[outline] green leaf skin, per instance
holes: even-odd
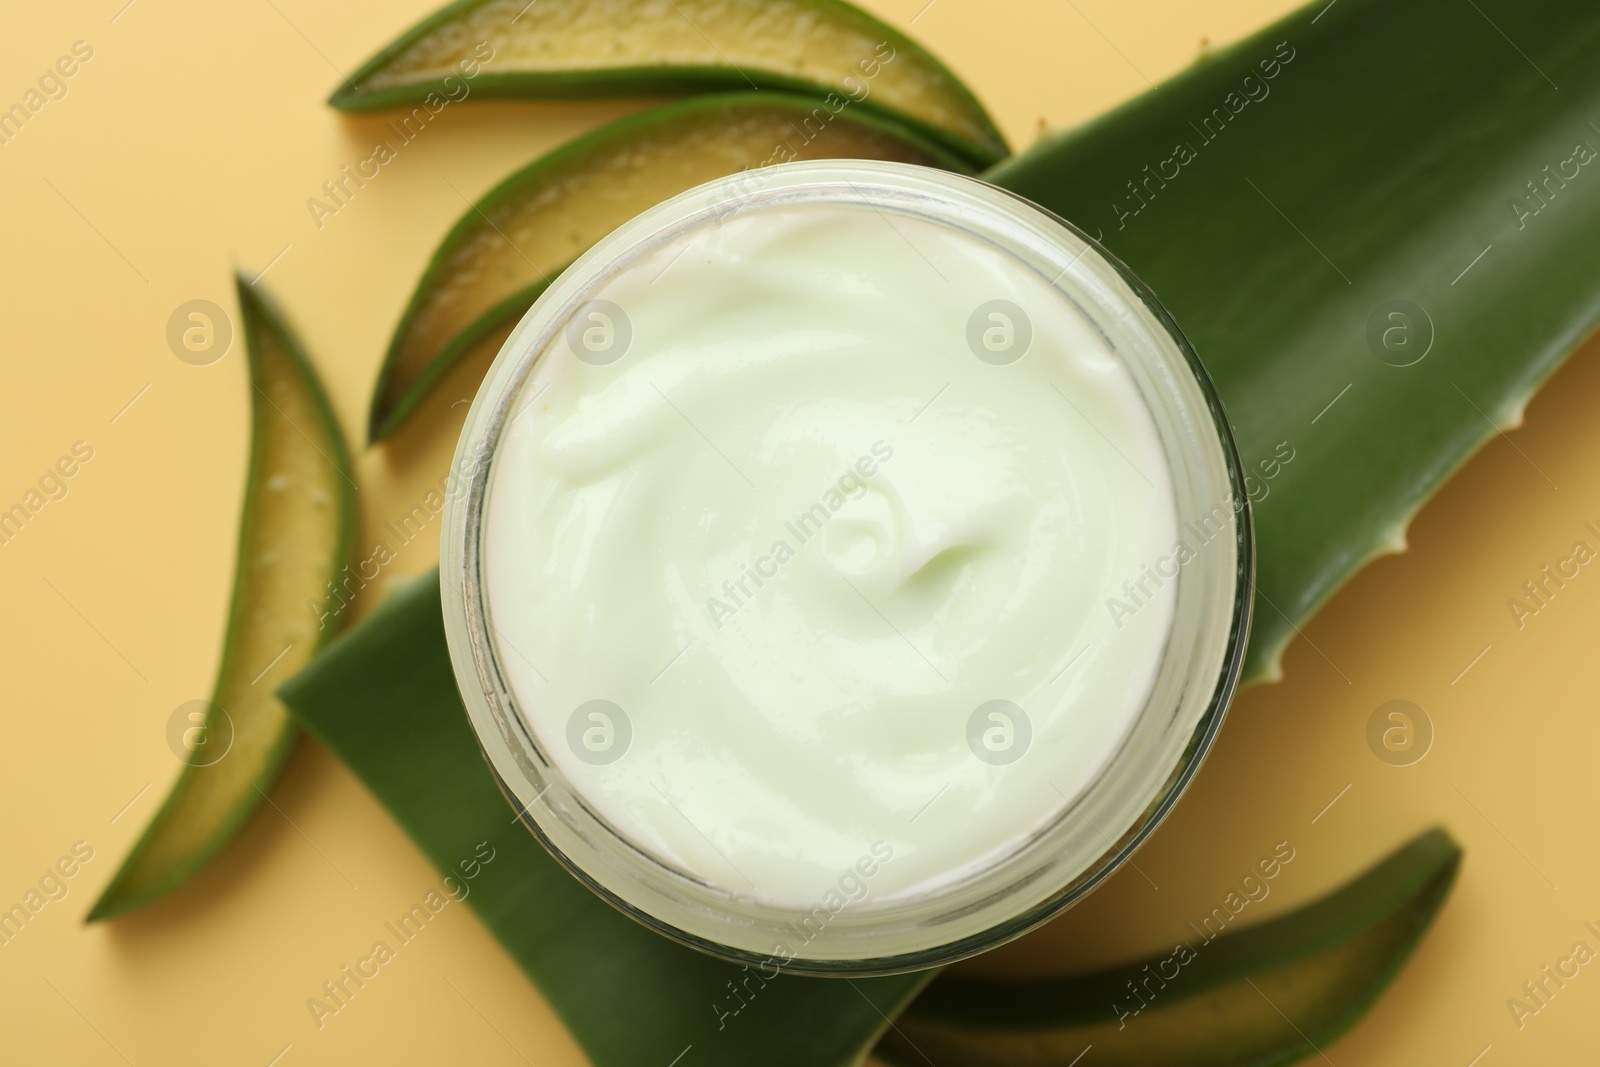
[[[1195,345],[1224,401],[1254,483],[1258,599],[1245,679],[1276,678],[1282,649],[1307,618],[1365,561],[1403,547],[1405,526],[1426,498],[1498,429],[1514,426],[1529,395],[1595,327],[1600,309],[1600,163],[1569,163],[1578,144],[1600,151],[1600,6],[1539,0],[1440,4],[1429,0],[1320,0],[1269,29],[1202,62],[1116,111],[1000,165],[985,176],[1095,233],[1153,289]],[[1411,366],[1389,366],[1367,347],[1368,318],[1388,299],[1409,299],[1425,309],[1437,334],[1426,358]],[[1513,205],[1537,206],[1529,181],[1540,182],[1546,206],[1525,218]],[[1260,64],[1278,59],[1279,46],[1293,57],[1268,81]],[[1195,158],[1167,165],[1184,144]],[[1272,466],[1279,445],[1293,462]]]
[[[565,871],[522,826],[487,768],[462,707],[445,643],[437,571],[404,587],[285,686],[279,693],[303,725],[338,755],[390,810],[441,872],[462,877],[458,867],[486,841],[495,856],[469,884],[468,902],[556,1008],[597,1067],[665,1067],[693,1046],[683,1061],[701,1067],[746,1067],[751,1064],[805,1067],[854,1064],[929,977],[929,973],[848,981],[764,975],[761,969],[732,966],[667,940],[610,907]]]
[[[915,127],[980,166],[992,163],[1008,154],[1003,137],[970,90],[930,53],[903,34],[841,0],[538,0],[459,0],[425,19],[366,62],[329,99],[336,108],[363,110],[464,96],[573,98],[757,89],[791,90],[858,101],[855,105]]]
[[[651,109],[605,126],[538,159],[505,179],[463,214],[435,252],[394,333],[371,403],[369,434],[375,442],[396,430],[439,379],[481,338],[521,316],[556,275],[596,241],[647,208],[712,179],[777,161],[826,158],[866,158],[918,164],[970,173],[972,168],[950,152],[901,126],[848,107],[834,114],[817,98],[785,93],[746,92],[699,98]]]
[[[212,740],[225,735],[214,710],[222,707],[233,727],[232,745],[221,759],[208,765],[186,764],[167,798],[89,914],[88,921],[113,917],[148,903],[175,888],[225,846],[260,803],[292,749],[298,732],[287,710],[271,693],[273,680],[288,677],[308,662],[333,628],[324,615],[334,608],[333,582],[350,555],[355,520],[349,455],[325,394],[311,364],[275,309],[241,277],[236,284],[251,388],[252,438],[229,619],[206,729]]]
[[[1205,932],[1149,960],[1083,976],[1027,983],[995,983],[944,977],[931,984],[884,1038],[877,1055],[900,1067],[933,1062],[942,1067],[1065,1067],[1092,1045],[1094,1063],[1116,1067],[1274,1067],[1315,1055],[1352,1025],[1398,973],[1442,906],[1459,868],[1461,851],[1443,830],[1433,829],[1414,839],[1357,879],[1308,906],[1237,932]]]

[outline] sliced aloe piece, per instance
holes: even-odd
[[[351,552],[353,501],[347,450],[328,401],[308,359],[275,310],[241,277],[237,289],[251,385],[252,434],[231,606],[216,684],[199,736],[214,752],[190,757],[167,798],[89,914],[91,921],[119,915],[161,896],[188,878],[228,842],[264,797],[292,747],[298,730],[272,689],[306,664],[333,629],[333,580]]]
[[[922,46],[864,12],[837,0],[459,0],[417,24],[359,68],[329,99],[334,107],[359,110],[477,96],[550,97],[645,95],[738,89],[785,89],[832,95],[852,108],[878,112],[915,126],[979,164],[991,163],[1008,153],[1002,135],[968,88]]]
[[[1257,596],[1246,680],[1277,677],[1282,650],[1303,623],[1354,571],[1376,555],[1404,548],[1406,524],[1449,474],[1501,429],[1515,426],[1530,394],[1597,325],[1600,299],[1600,135],[1590,123],[1600,115],[1600,5],[1540,0],[1440,4],[1429,0],[1321,0],[1078,130],[1044,142],[985,176],[1094,232],[1154,290],[1193,343],[1219,389],[1250,473],[1257,549]],[[1336,685],[1345,682],[1333,661],[1323,667]]]
[[[594,242],[650,206],[714,178],[789,159],[858,158],[890,160],[970,171],[957,157],[904,128],[846,108],[834,115],[820,100],[788,94],[747,93],[695,99],[646,111],[606,126],[539,159],[504,180],[464,213],[434,254],[395,331],[371,403],[370,434],[373,441],[388,435],[410,414],[425,393],[473,343],[500,324],[517,319],[556,275]]]
[[[1441,829],[1424,833],[1342,888],[1299,910],[1233,933],[1216,924],[1152,959],[1083,976],[1027,983],[994,983],[941,976],[913,1004],[878,1046],[879,1056],[904,1067],[931,1061],[943,1067],[1067,1067],[1092,1046],[1092,1063],[1109,1067],[1271,1067],[1314,1055],[1353,1024],[1399,971],[1437,914],[1458,872],[1461,850]]]
[[[491,852],[465,897],[567,1022],[596,1067],[749,1067],[804,1067],[854,1064],[929,977],[928,973],[848,981],[779,975],[777,962],[752,968],[726,964],[659,936],[605,903],[563,869],[517,820],[484,761],[462,706],[444,638],[438,571],[400,589],[283,688],[282,695],[302,723],[359,776],[442,872],[460,879],[465,860]]]

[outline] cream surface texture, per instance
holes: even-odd
[[[905,213],[849,205],[805,204],[754,209],[656,245],[610,279],[541,357],[519,394],[493,460],[483,538],[488,607],[502,669],[532,734],[587,804],[641,850],[727,893],[779,907],[811,908],[852,869],[872,869],[865,906],[937,893],[1012,852],[1070,808],[1122,743],[1150,693],[1172,623],[1176,583],[1147,580],[1179,536],[1170,474],[1155,423],[1131,375],[1071,299],[1006,253],[968,233]]]

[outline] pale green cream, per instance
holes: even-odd
[[[1128,588],[1179,539],[1170,474],[1156,426],[1130,375],[1068,298],[1001,251],[966,234],[904,214],[811,204],[750,210],[657,248],[606,282],[597,295],[616,307],[582,316],[576,343],[627,344],[587,363],[558,340],[525,382],[495,456],[485,520],[485,581],[499,659],[533,734],[586,803],[641,849],[731,894],[806,909],[870,852],[872,901],[899,900],[944,888],[1017,848],[1072,803],[1112,756],[1146,701],[1171,628],[1176,582],[1144,582],[1130,614]],[[1008,312],[972,319],[979,306],[999,299],[1024,310],[1026,326]],[[1006,345],[1032,328],[1025,355],[1006,364]]]

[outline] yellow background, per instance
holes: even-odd
[[[79,839],[96,850],[61,902],[49,904],[0,954],[0,1059],[8,1063],[264,1064],[584,1062],[556,1017],[467,909],[450,909],[319,1033],[304,1003],[437,878],[363,787],[325,752],[307,743],[242,840],[183,891],[127,920],[86,929],[80,920],[179,768],[163,737],[172,709],[209,693],[227,601],[249,426],[241,349],[208,368],[182,364],[165,347],[165,321],[180,302],[204,297],[232,309],[231,266],[262,270],[321,367],[348,435],[358,439],[381,350],[430,250],[465,204],[513,168],[633,104],[469,104],[449,109],[319,232],[304,205],[324,181],[366,154],[380,119],[344,118],[321,104],[338,77],[430,8],[430,1],[201,0],[100,0],[90,3],[12,5],[0,43],[0,102],[10,104],[79,39],[95,56],[0,154],[0,285],[7,353],[0,396],[0,506],[9,506],[79,439],[95,456],[0,554],[5,713],[0,755],[0,904],[9,905]],[[1061,972],[1170,946],[1280,839],[1297,849],[1257,916],[1312,898],[1428,824],[1445,823],[1468,850],[1463,875],[1435,930],[1387,996],[1350,1035],[1324,1050],[1332,1064],[1459,1064],[1503,1065],[1589,1061],[1600,1042],[1600,969],[1587,968],[1519,1032],[1504,1003],[1600,919],[1600,866],[1593,847],[1600,727],[1595,705],[1600,573],[1587,568],[1519,632],[1504,603],[1543,565],[1561,559],[1600,515],[1600,352],[1589,345],[1529,408],[1526,428],[1490,443],[1414,522],[1409,552],[1371,565],[1312,622],[1287,653],[1285,682],[1243,695],[1192,792],[1130,867],[1081,907],[1026,940],[966,966],[988,973]],[[1094,115],[1190,62],[1204,38],[1227,43],[1290,8],[1277,0],[872,0],[867,7],[919,37],[973,85],[1016,146]],[[456,377],[405,446],[358,456],[363,546],[442,474],[470,386]],[[1429,756],[1407,769],[1380,763],[1364,740],[1368,715],[1393,697],[1421,704],[1438,732]],[[436,548],[426,539],[403,548],[394,576],[430,567]]]

